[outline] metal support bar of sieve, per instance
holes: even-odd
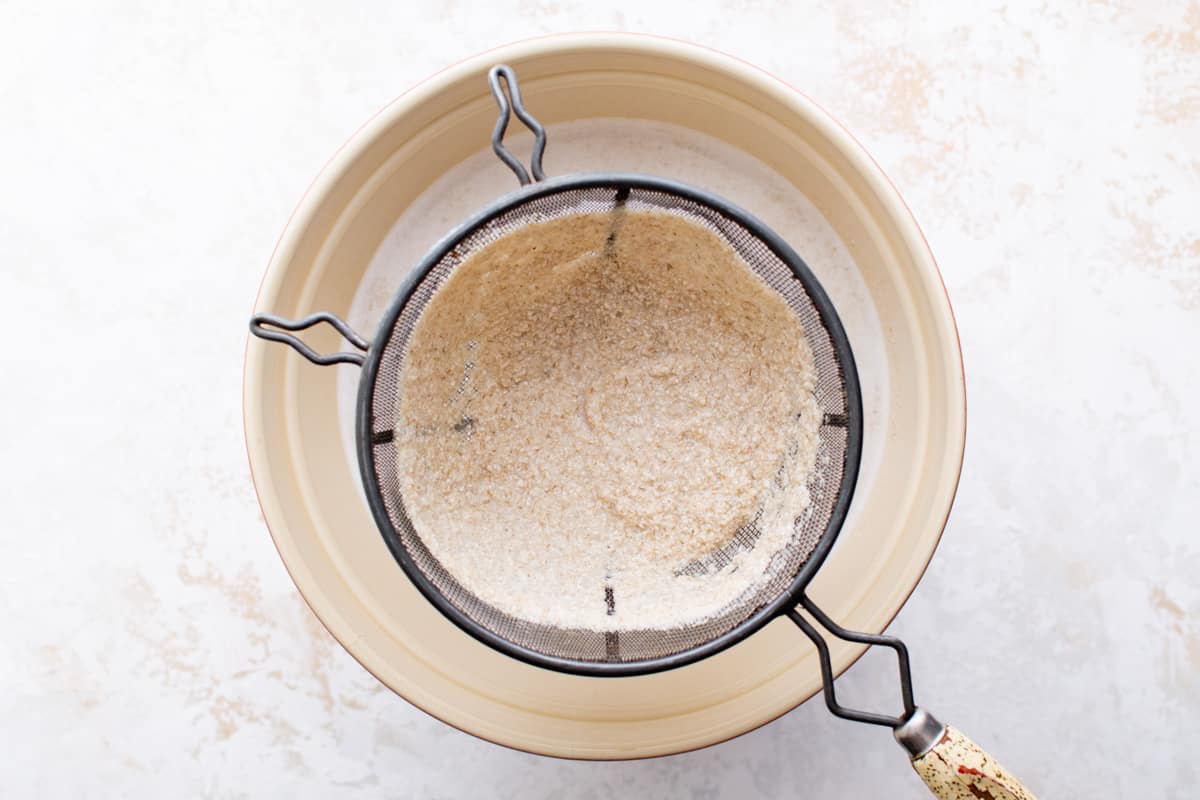
[[[826,630],[842,640],[863,644],[884,646],[893,649],[897,653],[904,712],[903,716],[896,717],[847,708],[839,704],[836,697],[830,652],[825,639],[810,622],[793,609],[787,610],[787,616],[811,639],[818,650],[822,677],[824,698],[830,711],[837,716],[850,720],[889,727],[894,729],[904,724],[917,710],[914,702],[908,653],[905,644],[895,637],[851,631],[838,625],[806,597],[802,596],[800,600],[802,607],[811,614]]]
[[[488,73],[489,85],[500,111],[492,136],[492,145],[495,153],[516,175],[522,186],[531,184],[530,171],[534,182],[545,180],[542,161],[547,139],[545,129],[524,106],[514,71],[506,65],[496,65]],[[529,172],[502,142],[510,119],[510,110],[535,134],[535,139]],[[507,96],[501,84],[501,78],[508,91]]]

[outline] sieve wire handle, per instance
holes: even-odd
[[[253,335],[263,339],[288,344],[311,362],[318,365],[330,365],[340,363],[348,363],[360,366],[366,361],[363,353],[345,352],[326,354],[319,354],[298,337],[288,332],[304,330],[323,322],[328,323],[356,348],[365,353],[369,346],[369,342],[359,335],[345,322],[331,312],[318,312],[298,320],[292,320],[268,314],[257,314],[252,317],[250,323],[250,330]]]
[[[823,685],[824,698],[830,711],[837,716],[855,721],[896,728],[917,711],[914,701],[908,653],[905,644],[895,637],[851,631],[838,625],[806,596],[800,596],[801,606],[824,628],[838,638],[855,643],[888,647],[896,652],[898,659],[904,716],[892,716],[846,708],[837,701],[829,647],[824,638],[809,621],[794,609],[788,609],[787,615],[813,642],[818,649]]]
[[[896,740],[908,751],[914,769],[935,796],[943,800],[975,800],[980,797],[995,800],[1035,800],[1034,796],[984,751],[955,728],[944,725],[914,703],[908,653],[905,644],[895,637],[851,631],[838,625],[806,596],[801,596],[800,604],[822,627],[839,639],[862,644],[883,646],[895,650],[898,659],[904,712],[900,717],[846,708],[837,701],[829,647],[822,634],[794,608],[786,614],[813,642],[818,649],[825,701],[831,712],[837,716],[855,721],[891,727]]]
[[[541,163],[546,144],[546,133],[544,128],[524,107],[515,73],[510,66],[501,64],[493,67],[488,74],[489,85],[500,111],[492,136],[492,145],[495,153],[516,175],[522,187],[531,183],[530,172],[532,172],[532,182],[546,179]],[[510,111],[515,113],[519,120],[534,133],[535,139],[529,172],[503,143],[510,116]]]

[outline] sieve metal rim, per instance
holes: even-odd
[[[750,636],[776,617],[787,615],[801,600],[803,592],[829,553],[841,529],[853,497],[861,459],[863,418],[861,390],[853,354],[844,328],[829,297],[800,255],[765,223],[739,207],[710,192],[675,180],[635,173],[604,172],[569,175],[526,184],[483,209],[442,238],[403,281],[381,319],[365,357],[356,404],[356,447],[361,478],[371,512],[390,553],[425,598],[461,629],[484,644],[525,663],[562,672],[599,677],[633,676],[672,669],[709,657]],[[451,602],[430,580],[412,558],[388,515],[383,494],[375,479],[374,436],[371,414],[372,400],[384,349],[403,310],[428,273],[461,241],[497,217],[532,200],[552,194],[593,188],[640,189],[676,195],[710,208],[742,225],[784,262],[808,294],[825,327],[841,367],[846,396],[846,445],[842,480],[826,527],[813,551],[783,592],[726,632],[692,648],[656,658],[624,662],[587,661],[551,655],[522,646],[480,625]]]

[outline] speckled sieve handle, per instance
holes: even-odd
[[[930,749],[912,760],[913,768],[935,795],[942,800],[1035,800],[1033,795],[981,748],[952,726],[946,726],[937,740]]]

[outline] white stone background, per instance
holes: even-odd
[[[243,450],[239,392],[246,317],[271,249],[295,202],[334,149],[383,103],[448,62],[530,34],[586,29],[652,31],[701,42],[756,62],[811,95],[855,133],[898,185],[937,254],[958,316],[968,378],[969,426],[965,470],[951,522],[929,572],[893,627],[913,648],[919,699],[989,746],[1043,797],[1193,797],[1200,772],[1200,356],[1200,6],[1195,2],[831,3],[696,0],[614,6],[604,2],[124,3],[9,3],[0,4],[0,368],[0,689],[0,794],[6,797],[572,798],[925,797],[886,732],[833,719],[817,701],[733,742],[683,756],[630,763],[573,763],[512,752],[439,724],[378,685],[321,629],[288,579],[259,516]],[[847,699],[892,703],[894,679],[882,660],[866,659],[842,680]]]

